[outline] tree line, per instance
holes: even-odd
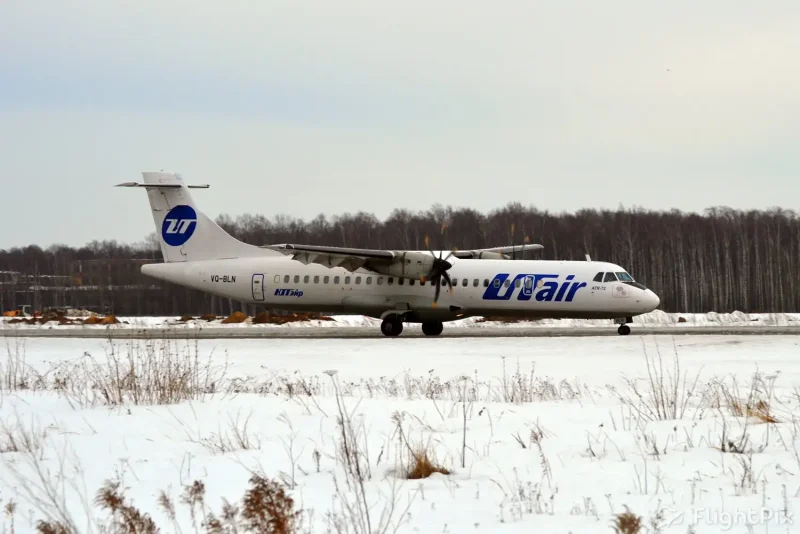
[[[586,209],[573,213],[554,213],[513,203],[485,214],[472,209],[435,205],[425,211],[394,210],[385,221],[365,212],[304,220],[282,215],[270,219],[261,215],[219,216],[216,222],[236,238],[255,245],[291,243],[390,249],[425,249],[425,236],[429,236],[432,249],[481,248],[528,242],[543,244],[544,250],[525,253],[521,259],[583,260],[587,257],[620,264],[638,281],[653,289],[662,299],[661,309],[670,312],[800,312],[800,220],[795,212],[779,208],[744,211],[715,206],[700,213],[635,209],[599,210]],[[52,282],[37,282],[39,304],[87,302],[121,315],[143,315],[228,313],[241,305],[216,299],[202,293],[146,278],[124,260],[162,261],[155,233],[138,243],[122,244],[112,241],[92,242],[82,247],[54,246],[44,249],[35,245],[0,251],[0,271],[36,275],[62,276],[60,298]],[[30,298],[31,279],[7,273],[2,279],[2,304],[6,309]],[[102,266],[101,275],[78,290],[71,286],[77,277],[74,269],[82,263]]]

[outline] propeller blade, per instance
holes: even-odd
[[[449,291],[452,295],[453,291],[453,286],[451,278],[450,278],[448,273],[446,271],[442,274],[449,287]]]

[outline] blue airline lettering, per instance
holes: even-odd
[[[568,275],[560,284],[558,280],[559,274],[535,274],[521,273],[514,276],[507,288],[504,283],[509,279],[509,273],[498,273],[492,280],[482,296],[482,300],[510,300],[517,286],[517,281],[520,281],[521,289],[516,300],[526,301],[535,295],[535,300],[541,302],[572,302],[576,292],[587,285],[585,282],[573,282],[575,275]]]
[[[274,296],[293,296],[300,297],[303,295],[303,291],[299,289],[282,289],[278,288],[280,289],[275,289]]]

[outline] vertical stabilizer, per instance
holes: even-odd
[[[247,244],[236,239],[198,209],[190,193],[189,188],[205,188],[209,186],[187,186],[179,174],[168,172],[143,172],[143,183],[132,182],[119,184],[120,187],[142,187],[146,189],[163,257],[165,263],[276,255],[280,254],[270,250]]]

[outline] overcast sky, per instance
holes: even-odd
[[[3,203],[0,248],[25,245],[82,244],[98,238],[137,242],[154,230],[144,191],[112,188],[121,181],[141,180],[141,171],[166,169],[182,173],[188,182],[211,183],[212,189],[193,193],[207,215],[257,213],[270,217],[282,213],[303,218],[364,210],[384,219],[394,207],[425,209],[436,203],[467,206],[486,212],[516,201],[555,211],[625,206],[700,211],[709,206],[800,209],[800,1],[753,2],[722,0],[651,2],[538,1],[464,2],[454,0],[389,2],[212,1],[2,0],[0,4],[0,175]]]

